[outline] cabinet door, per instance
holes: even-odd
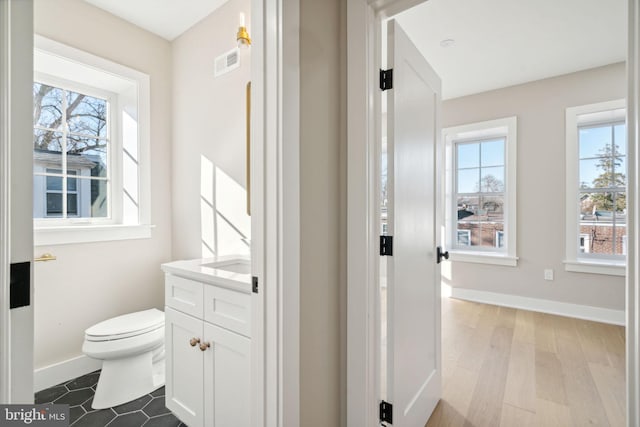
[[[202,340],[203,334],[203,321],[167,307],[165,307],[165,341],[166,363],[166,406],[182,421],[190,427],[204,427],[203,396],[203,352],[198,344],[192,347],[190,342],[193,338]]]
[[[205,340],[211,345],[204,354],[204,378],[205,426],[210,427],[249,427],[251,418],[251,395],[250,391],[251,359],[251,350],[250,339],[214,325],[205,322],[204,326]]]

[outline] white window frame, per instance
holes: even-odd
[[[445,162],[446,166],[445,187],[445,240],[452,261],[457,261],[508,266],[517,266],[518,259],[516,250],[517,244],[516,188],[517,134],[517,116],[474,123],[443,129],[443,140],[445,144]],[[505,138],[505,148],[504,231],[506,236],[504,248],[490,247],[471,250],[457,248],[457,205],[454,199],[455,171],[455,142],[487,139],[491,138]]]
[[[70,218],[63,220],[44,219],[34,221],[34,246],[146,238],[151,238],[150,191],[150,80],[148,75],[78,49],[35,35],[35,81],[103,98],[108,97],[111,111],[109,165],[111,182],[111,189],[108,195],[110,206],[110,218]],[[124,218],[123,213],[123,165],[124,149],[124,137],[129,138],[127,145],[135,147],[138,179],[136,191],[138,196],[136,218]],[[120,120],[126,110],[136,120],[135,131],[127,136]]]
[[[626,103],[624,99],[610,101],[566,108],[566,206],[565,211],[566,217],[565,222],[566,226],[565,257],[564,263],[566,271],[621,276],[626,275],[626,259],[619,257],[607,257],[581,256],[579,249],[580,230],[579,217],[580,212],[578,200],[579,194],[579,126],[602,123],[609,123],[627,118],[625,113]]]

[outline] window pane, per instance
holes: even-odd
[[[479,242],[478,242],[480,246],[496,248],[498,247],[498,235],[503,232],[503,222],[482,222],[479,237]]]
[[[486,196],[482,197],[482,201],[481,210],[486,217],[488,221],[495,221],[502,222],[504,219],[504,196],[500,195],[501,196]]]
[[[615,203],[624,203],[620,201],[615,201],[615,192],[593,192],[591,193],[579,193],[581,220],[587,221],[612,222],[613,216],[613,212]]]
[[[73,192],[77,191],[77,179],[75,178],[67,178],[67,190],[71,192]],[[69,171],[70,176],[71,175],[75,175],[75,171]]]
[[[460,170],[460,168],[474,168],[479,167],[480,149],[480,145],[477,143],[460,143],[456,144],[457,150],[457,166]]]
[[[46,179],[46,187],[48,191],[62,191],[62,179],[61,177],[57,177],[47,176]]]
[[[34,125],[44,127],[50,129],[59,129],[62,123],[63,99],[63,90],[38,83],[34,83],[33,87],[34,109]]]
[[[504,240],[503,223],[473,222],[469,223],[459,223],[457,231],[457,242],[458,246],[484,247],[495,248],[499,248],[504,247]]]
[[[626,196],[626,192],[615,192],[615,207],[616,223],[626,223],[626,211],[627,207]]]
[[[91,202],[90,216],[94,218],[104,218],[108,217],[108,196],[107,181],[103,180],[90,180],[91,193],[90,204]]]
[[[34,132],[34,150],[44,153],[51,152],[50,156],[42,153],[42,157],[49,157],[46,161],[54,161],[61,164],[59,160],[54,157],[55,156],[59,157],[62,150],[63,142],[63,133],[57,132],[35,129]]]
[[[490,167],[488,168],[482,168],[482,175],[481,186],[480,191],[485,192],[504,192],[504,167]]]
[[[623,123],[614,127],[614,140],[617,154],[626,155],[626,127]]]
[[[47,206],[46,211],[47,216],[62,216],[62,193],[47,193],[46,198],[47,202]]]
[[[67,101],[68,105],[67,112],[67,121],[70,132],[99,137],[107,137],[106,117],[107,113],[107,101],[105,100],[69,91],[67,94]]]
[[[75,136],[70,136],[68,143],[68,149],[67,164],[69,168],[91,171],[90,176],[99,177],[107,177],[107,141],[99,139],[83,138]]]
[[[473,193],[478,192],[479,188],[479,168],[472,169],[466,169],[458,170],[457,179],[457,193]]]
[[[458,221],[464,221],[477,220],[476,214],[479,208],[480,199],[476,196],[472,196],[470,197],[458,197],[457,202],[457,213]]]
[[[607,146],[611,146],[611,126],[605,126],[601,127],[581,128],[579,130],[579,154],[580,158],[589,158],[598,157],[602,155],[606,149]]]
[[[471,244],[470,230],[457,230],[457,244],[461,246],[470,246]]]
[[[581,188],[602,188],[609,187],[611,183],[610,179],[611,177],[610,160],[604,159],[589,159],[585,160],[580,160],[580,167],[579,180]]]
[[[616,226],[616,241],[615,254],[620,255],[627,255],[627,237],[626,226]]]
[[[614,163],[614,174],[613,176],[614,186],[621,187],[626,186],[626,177],[627,171],[626,156],[616,156]]]
[[[499,140],[483,142],[481,145],[481,164],[483,167],[492,166],[504,166],[504,140],[501,139]]]
[[[77,216],[78,214],[78,194],[72,193],[68,193],[67,196],[67,215],[70,216]]]

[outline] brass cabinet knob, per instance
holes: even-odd
[[[204,352],[205,351],[210,347],[210,343],[209,342],[205,342],[200,344],[200,350]]]
[[[193,337],[195,338],[191,338],[189,344],[193,347],[197,345],[199,342],[200,344],[200,340],[201,339]]]

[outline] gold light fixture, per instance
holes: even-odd
[[[244,13],[240,13],[240,23],[239,28],[237,34],[237,43],[239,48],[248,48],[251,44],[251,40],[245,24],[245,17]]]

